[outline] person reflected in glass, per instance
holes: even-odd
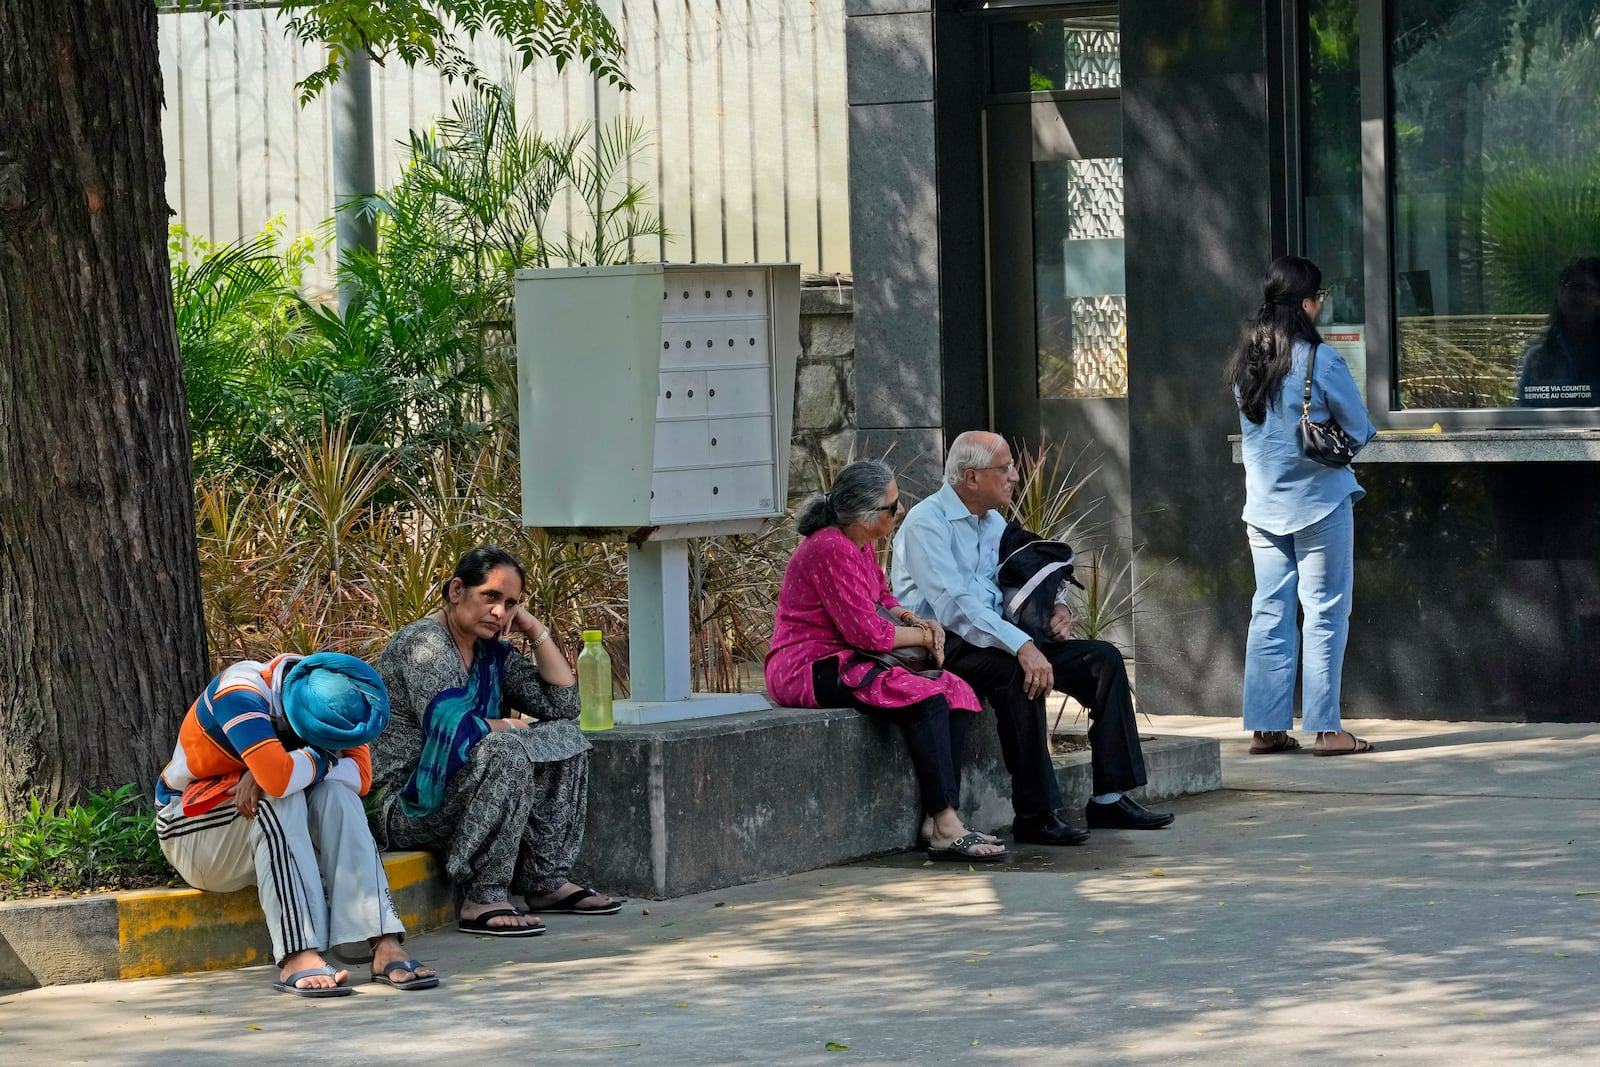
[[[891,534],[906,508],[892,470],[880,460],[861,460],[842,468],[826,493],[813,495],[798,508],[797,525],[802,538],[786,568],[779,591],[773,636],[764,669],[770,697],[778,704],[796,707],[848,707],[901,726],[910,752],[923,807],[920,834],[933,861],[1000,862],[1010,855],[999,838],[967,829],[958,814],[962,748],[967,727],[982,707],[970,685],[943,670],[913,671],[888,654],[897,649],[923,649],[934,667],[942,666],[944,631],[937,622],[904,609],[892,594],[874,547]]]
[[[1593,406],[1600,391],[1600,257],[1588,256],[1572,260],[1558,275],[1554,305],[1547,329],[1530,343],[1519,357],[1514,403],[1522,407]]]
[[[1310,411],[1312,421],[1335,420],[1360,448],[1377,434],[1343,357],[1323,342],[1313,323],[1326,296],[1318,266],[1301,257],[1283,256],[1272,261],[1262,280],[1262,304],[1243,328],[1227,365],[1227,378],[1239,411],[1246,486],[1245,521],[1256,581],[1246,647],[1242,725],[1252,732],[1251,754],[1291,752],[1302,747],[1293,736],[1293,691],[1299,662],[1302,680],[1302,730],[1316,733],[1314,755],[1325,756],[1370,752],[1374,746],[1341,727],[1340,690],[1353,592],[1353,505],[1365,495],[1350,467],[1326,467],[1303,455],[1298,431],[1311,352],[1316,351]],[[1296,604],[1305,617],[1297,630]]]

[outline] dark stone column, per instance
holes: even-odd
[[[981,147],[976,79],[979,70],[976,29],[945,0],[847,0],[846,32],[850,134],[851,235],[856,307],[856,406],[860,454],[888,456],[909,491],[920,497],[937,487],[947,433],[987,424],[982,308]]]
[[[1134,542],[1143,546],[1137,578],[1149,582],[1139,597],[1136,631],[1140,709],[1152,712],[1239,714],[1245,632],[1254,584],[1242,526],[1243,473],[1231,460],[1225,437],[1238,427],[1223,380],[1223,364],[1271,249],[1271,195],[1266,74],[1261,3],[1155,0],[1122,6],[1123,111],[1128,309],[1130,453]]]

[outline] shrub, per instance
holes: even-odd
[[[177,878],[159,850],[153,814],[132,784],[90,795],[84,804],[58,809],[54,803],[43,805],[35,796],[19,822],[0,826],[0,899],[47,893],[72,893],[108,889],[124,889],[170,884]]]

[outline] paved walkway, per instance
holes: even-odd
[[[617,918],[555,918],[548,935],[528,942],[489,941],[446,931],[413,939],[414,948],[448,975],[442,989],[408,994],[368,985],[346,1001],[308,1002],[271,992],[269,969],[52,988],[0,996],[0,1063],[408,1063],[412,1062],[688,1064],[996,1061],[1035,1064],[1391,1064],[1592,1063],[1600,1046],[1600,868],[1597,808],[1600,726],[1356,723],[1383,751],[1355,758],[1248,757],[1235,721],[1160,718],[1152,729],[1224,737],[1225,791],[1176,803],[1178,824],[1163,833],[1100,833],[1083,849],[1024,849],[1013,870],[926,867],[908,855],[666,902],[632,902]]]

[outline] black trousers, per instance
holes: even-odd
[[[1004,762],[1012,778],[1013,808],[1018,815],[1035,815],[1059,809],[1063,803],[1049,752],[1044,698],[1030,699],[1024,693],[1025,676],[1016,657],[1002,648],[973,647],[954,634],[946,634],[945,668],[967,681],[994,710]],[[1055,689],[1073,697],[1088,708],[1094,794],[1128,791],[1147,782],[1123,656],[1115,646],[1103,641],[1074,640],[1037,646],[1054,667]]]
[[[942,694],[905,707],[891,708],[869,705],[859,699],[854,692],[839,682],[836,660],[824,660],[813,664],[813,682],[815,694],[821,706],[850,706],[864,713],[899,725],[906,739],[919,787],[920,800],[925,814],[932,815],[947,808],[959,809],[961,760],[964,736],[975,713],[952,708]]]

